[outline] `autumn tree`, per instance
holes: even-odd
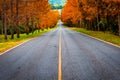
[[[11,39],[14,39],[14,33],[13,20],[13,0],[10,0],[10,20],[11,32]]]
[[[43,22],[46,22],[43,20],[49,19],[47,18],[52,18],[49,14],[53,15],[52,14],[56,15],[57,12],[52,11],[50,10],[51,8],[50,3],[49,5],[48,0],[1,0],[0,3],[0,20],[3,21],[3,27],[0,28],[3,30],[3,29],[5,30],[0,32],[3,32],[5,36],[5,39],[7,39],[7,35],[10,34],[11,34],[11,39],[14,39],[14,35],[15,33],[17,34],[17,38],[21,37],[20,36],[21,31],[22,29],[22,32],[26,32],[27,36],[32,30],[32,34],[36,28],[37,29],[40,30],[42,26]],[[53,23],[51,21],[51,23],[47,20],[48,22],[49,23],[45,23],[47,27],[45,28],[49,27],[54,26],[52,25],[56,23],[57,23],[56,18],[58,16],[56,16],[54,17],[55,21],[53,19]],[[23,30],[24,28],[24,31]]]
[[[7,8],[7,4],[6,0],[4,0],[3,5],[3,21],[4,33],[5,37],[3,38],[7,39],[7,22],[5,21],[7,21],[6,17],[7,19],[7,11],[6,13]]]
[[[41,26],[42,24],[41,29],[49,28],[53,28],[57,23],[60,17],[59,15],[60,15],[58,11],[56,10],[51,10],[45,15],[44,16],[41,20]]]
[[[79,21],[80,20],[82,19],[81,13],[82,14],[78,9],[78,6],[76,5],[77,3],[77,1],[72,0],[68,0],[66,5],[65,6],[62,11],[62,21],[67,23],[70,24],[70,23],[77,24]]]
[[[108,30],[109,31],[114,32],[112,33],[120,35],[120,0],[67,0],[67,2],[62,11],[62,20],[65,24],[69,24],[73,26],[85,27],[87,29],[100,31],[104,31],[104,32]],[[118,23],[117,25],[115,24]]]

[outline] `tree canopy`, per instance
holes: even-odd
[[[116,34],[120,35],[120,0],[67,0],[67,2],[62,11],[62,21],[66,24],[74,26],[83,27],[87,28],[88,29],[101,31],[105,31],[108,30]]]
[[[0,3],[0,20],[1,24],[0,29],[0,33],[5,35],[5,39],[7,39],[7,34],[11,34],[11,38],[14,38],[14,34],[17,33],[17,37],[19,38],[20,37],[20,33],[25,32],[28,36],[29,32],[34,32],[34,30],[38,29],[39,31],[42,27],[42,30],[49,27],[52,27],[57,23],[59,14],[58,13],[57,11],[51,11],[51,6],[48,1],[49,0],[1,0]],[[52,18],[56,20],[51,23],[49,21],[45,21],[47,22],[45,24],[43,20],[47,20],[52,19],[50,18],[54,17]],[[54,15],[56,16],[54,16],[51,17],[51,15],[55,14]],[[48,17],[49,19],[47,19]],[[46,19],[45,18],[46,16]]]

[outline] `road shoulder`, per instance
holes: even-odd
[[[97,40],[101,42],[103,42],[110,45],[115,46],[115,47],[120,48],[120,46],[115,44],[101,39],[87,34],[73,30],[72,30],[68,28],[65,28],[75,32],[83,35],[91,38]]]

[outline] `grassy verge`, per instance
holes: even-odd
[[[107,41],[120,46],[120,37],[110,33],[111,32],[104,32],[106,33],[98,31],[93,31],[87,30],[83,28],[77,28],[73,27],[75,28],[69,28],[69,29],[79,32],[92,36],[103,40],[106,41]]]
[[[2,35],[0,35],[0,53],[1,53],[19,44],[28,40],[39,36],[43,34],[52,30],[53,29],[46,29],[43,31],[39,31],[41,32],[36,31],[32,34],[31,32],[29,35],[24,34],[20,34],[20,38],[18,38],[20,39],[16,38],[16,34],[14,40],[12,40],[10,39],[10,35],[8,35],[8,40],[4,40],[4,36]]]

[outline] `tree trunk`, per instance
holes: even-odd
[[[120,35],[120,13],[118,13],[118,21],[119,33],[119,37]]]
[[[107,14],[106,19],[106,30],[109,31],[110,30],[109,23],[108,25],[109,21],[108,22],[109,19]]]
[[[11,24],[10,22],[11,26],[11,39],[14,39],[14,33],[13,20],[13,0],[10,1],[11,14]]]
[[[26,17],[26,34],[29,35],[29,18]]]
[[[82,19],[80,19],[80,27],[83,27],[82,23]]]
[[[1,34],[4,35],[4,13],[2,13],[2,24],[3,22],[2,27],[2,29],[1,32],[2,30]],[[4,10],[4,9],[3,8],[3,10]]]
[[[102,1],[98,0],[97,1],[97,28],[99,32],[100,30],[99,21],[100,21],[99,8],[99,3]]]
[[[34,32],[34,25],[33,18],[31,18],[32,28],[31,26],[32,30],[32,35]]]
[[[77,26],[79,29],[81,25],[80,24],[80,20],[78,20],[78,24]]]
[[[97,25],[98,29],[97,27],[98,31],[100,31],[99,20],[100,22],[99,15],[98,13],[97,20]]]
[[[29,19],[27,15],[27,1],[25,2],[26,12],[26,34],[29,35]]]
[[[6,15],[6,0],[4,0],[4,6],[3,15],[4,13],[3,21],[4,23],[3,22],[4,32],[4,39],[7,40],[7,28]]]
[[[19,24],[18,19],[18,14],[19,12],[18,11],[19,7],[18,9],[19,5],[18,6],[19,1],[18,3],[19,0],[16,0],[16,24],[17,32],[16,30],[17,34],[17,38],[20,38],[20,30],[19,26],[18,22]]]
[[[37,24],[38,32],[40,32],[40,26],[38,22]]]

